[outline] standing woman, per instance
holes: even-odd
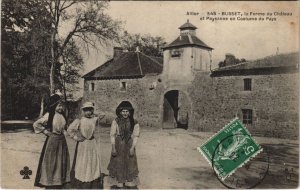
[[[140,131],[140,127],[136,120],[134,120],[134,110],[131,103],[128,101],[124,101],[117,107],[116,112],[117,118],[112,122],[110,136],[111,136],[112,150],[110,162],[108,166],[109,174],[109,182],[113,187],[118,188],[123,188],[124,184],[128,188],[137,189],[137,185],[139,185],[138,172],[139,174],[137,160],[135,149],[139,135]]]
[[[54,189],[63,187],[61,186],[70,181],[70,166],[69,153],[66,140],[64,134],[66,133],[65,129],[66,125],[66,119],[64,113],[64,108],[62,103],[61,98],[58,94],[53,94],[50,98],[47,108],[47,113],[41,118],[36,121],[33,125],[35,133],[42,133],[47,136],[47,137],[42,150],[38,166],[35,182],[35,186],[50,188]]]
[[[103,185],[101,179],[101,159],[99,143],[97,143],[94,136],[96,128],[100,119],[104,117],[104,115],[100,115],[98,118],[94,113],[94,104],[91,102],[84,103],[82,108],[83,116],[79,119],[74,120],[67,130],[72,139],[77,141],[76,147],[72,169],[72,179],[71,183],[73,188],[78,189],[103,189]]]

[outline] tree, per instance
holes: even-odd
[[[225,55],[225,59],[224,61],[220,61],[218,64],[219,68],[222,67],[233,65],[241,63],[246,62],[246,59],[243,58],[241,59],[236,58],[233,54],[227,54]]]
[[[1,87],[2,91],[1,97],[2,119],[18,119],[33,115],[39,110],[40,99],[49,92],[49,82],[45,77],[45,72],[50,71],[49,58],[49,44],[49,34],[46,32],[49,31],[51,25],[48,19],[49,17],[48,11],[44,7],[43,2],[36,0],[13,1],[3,0],[1,16],[2,20],[1,29],[1,36],[2,40],[1,47],[1,65],[2,73],[1,77],[2,83]]]
[[[165,41],[162,37],[156,36],[147,35],[135,34],[129,34],[126,30],[121,38],[121,46],[129,51],[135,51],[137,46],[138,48],[139,46],[140,51],[148,55],[161,57],[162,55],[162,47],[167,44],[166,43]]]
[[[32,119],[36,116],[43,104],[43,100],[48,98],[56,88],[61,88],[65,87],[65,91],[75,90],[72,84],[78,82],[80,70],[83,64],[83,61],[79,50],[79,46],[84,47],[87,51],[89,47],[97,47],[97,41],[102,43],[109,39],[114,39],[118,35],[119,23],[112,20],[104,11],[108,6],[107,2],[94,2],[72,1],[49,0],[45,1],[35,0],[3,0],[1,16],[2,18],[1,32],[2,41],[1,45],[2,73],[1,77],[2,81],[2,96],[1,101],[2,111],[2,115],[8,119],[20,118],[24,118],[25,115],[30,115]],[[64,36],[60,34],[59,29],[68,24],[70,31]],[[50,77],[44,77],[50,74]]]
[[[74,92],[78,90],[78,87],[74,84],[78,84],[80,76],[80,72],[82,69],[84,64],[82,56],[81,56],[79,48],[77,46],[73,39],[66,47],[64,52],[63,53],[62,57],[63,61],[61,69],[61,81],[63,81],[64,94],[65,93],[70,93]],[[67,94],[65,94],[65,97],[67,97]]]
[[[105,12],[108,6],[108,1],[97,1],[97,0],[85,2],[77,0],[68,1],[54,0],[47,0],[47,7],[51,15],[52,26],[51,35],[51,60],[50,83],[50,92],[54,93],[53,92],[57,85],[54,80],[55,76],[55,71],[56,65],[64,54],[69,43],[80,42],[83,47],[87,50],[91,47],[97,48],[97,42],[102,44],[108,40],[118,39],[118,32],[120,28],[120,22],[115,21],[108,15]],[[59,35],[59,29],[62,25],[62,23],[68,24],[70,29],[65,37]],[[59,42],[56,47],[55,42]]]

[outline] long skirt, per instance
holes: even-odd
[[[134,186],[139,185],[138,172],[139,174],[138,167],[136,154],[135,152],[133,156],[130,156],[130,149],[132,145],[133,142],[132,137],[127,143],[125,139],[123,141],[120,136],[116,136],[115,143],[117,154],[116,156],[111,156],[110,162],[108,166],[109,174],[109,181],[110,185],[117,185],[121,183],[125,183],[125,185],[132,186]]]
[[[39,187],[52,186],[61,186],[70,181],[70,162],[69,153],[66,140],[63,134],[59,135],[53,134],[47,138],[44,144],[40,158],[34,185]]]
[[[102,189],[103,187],[103,182],[101,176],[101,165],[100,148],[97,144],[95,139],[90,139],[92,140],[86,140],[82,142],[77,142],[72,169],[72,179],[71,183],[73,188],[78,189]]]

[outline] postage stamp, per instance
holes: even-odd
[[[263,150],[259,144],[257,144],[246,128],[243,125],[239,119],[235,118],[221,130],[213,136],[205,143],[201,146],[197,148],[211,165],[221,180],[225,180],[229,176],[235,172],[239,167],[241,167]]]

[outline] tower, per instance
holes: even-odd
[[[187,20],[186,23],[179,27],[180,31],[180,35],[170,44],[163,48],[164,52],[164,62],[163,75],[170,81],[184,82],[188,82],[192,81],[196,72],[207,71],[209,70],[209,66],[211,61],[211,53],[213,49],[207,45],[196,36],[196,31],[197,27],[196,27]]]

